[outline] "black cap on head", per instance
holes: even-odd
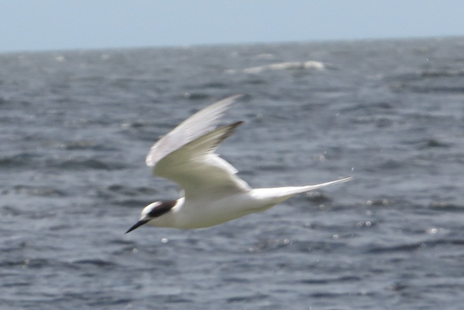
[[[169,200],[165,201],[161,201],[155,202],[147,206],[142,212],[142,219],[140,220],[129,229],[126,233],[126,234],[145,224],[151,220],[161,216],[167,213],[177,204],[177,200]]]

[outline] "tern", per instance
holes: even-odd
[[[353,177],[349,177],[315,185],[268,188],[252,188],[235,174],[239,171],[214,152],[219,144],[229,137],[242,122],[240,121],[217,128],[219,121],[231,104],[237,100],[242,95],[235,95],[217,102],[201,110],[183,122],[162,138],[152,146],[146,158],[146,165],[153,168],[154,175],[172,180],[182,188],[184,196],[176,200],[156,201],[142,209],[140,220],[131,227],[126,234],[145,224],[161,227],[167,227],[181,229],[193,229],[210,227],[242,217],[249,214],[266,210],[284,201],[297,194],[303,193],[330,185],[348,181]]]

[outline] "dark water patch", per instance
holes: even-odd
[[[124,199],[122,200],[112,200],[111,203],[119,206],[131,208],[138,207],[142,208],[142,207],[146,206],[154,201],[154,198],[153,200],[133,199]]]
[[[354,121],[355,124],[363,125],[367,125],[371,124],[377,127],[378,128],[385,128],[390,127],[396,124],[395,120],[392,119],[387,117],[368,115],[370,116],[358,116]]]
[[[222,89],[227,89],[228,85],[226,83],[220,82],[212,82],[204,84],[201,88],[205,88]]]
[[[405,290],[411,287],[406,283],[402,282],[397,282],[388,286],[387,289],[396,292],[400,292]]]
[[[96,259],[81,259],[83,260],[78,260],[71,262],[76,265],[87,266],[91,266],[101,268],[113,268],[117,266],[118,265],[108,260]]]
[[[116,150],[116,148],[111,148],[106,145],[99,144],[94,141],[83,140],[81,141],[76,141],[66,142],[59,145],[61,149],[73,151],[74,150],[86,150],[103,151],[103,150],[107,151]]]
[[[37,162],[41,157],[42,159],[42,155],[38,153],[32,153],[29,152],[25,153],[21,153],[8,156],[0,157],[0,168],[5,169],[9,169],[30,168],[35,166],[35,162]]]
[[[381,118],[377,118],[374,123],[376,127],[381,128],[385,128],[393,126],[395,123],[394,121],[386,117],[379,117]]]
[[[134,245],[137,244],[132,241],[133,240],[118,239],[113,239],[109,241],[109,244],[124,246],[124,248],[121,248],[121,253],[128,252],[137,252],[135,251],[134,250]]]
[[[29,220],[53,219],[57,217],[57,210],[56,212],[57,207],[53,204],[49,202],[44,206],[40,205],[42,206],[39,208],[33,208],[27,207],[22,209],[22,217]],[[54,198],[54,201],[58,201],[58,200]]]
[[[426,251],[437,248],[441,249],[445,248],[451,251],[454,246],[457,250],[462,247],[464,243],[464,239],[439,238],[441,239],[425,239],[418,242],[406,243],[393,246],[384,246],[380,247],[375,245],[366,247],[365,252],[371,254],[383,254],[383,255],[399,253],[415,253],[418,251]]]
[[[87,309],[91,308],[106,309],[106,306],[112,307],[117,306],[124,306],[124,308],[129,307],[134,300],[134,298],[123,296],[127,294],[121,293],[109,293],[108,291],[90,290],[94,286],[90,285],[84,289],[83,288],[81,293],[75,292],[71,292],[65,289],[57,298],[58,294],[54,294],[44,301],[44,310],[49,304],[59,305],[63,304],[63,309],[68,307],[65,305],[75,304],[77,309]],[[36,305],[40,305],[40,303],[36,303]]]
[[[186,98],[190,100],[195,101],[211,100],[211,96],[207,93],[196,92],[187,92],[183,94],[184,98]]]
[[[262,294],[256,293],[258,294],[248,295],[236,296],[227,298],[226,301],[228,303],[244,303],[260,301],[266,300],[270,298],[270,296],[268,295]]]
[[[458,77],[464,77],[464,71],[454,70],[439,70],[435,71],[424,71],[417,74],[418,79],[425,78],[430,79],[428,78],[432,78],[453,77],[451,78]]]
[[[453,203],[436,201],[437,202],[432,202],[428,207],[431,209],[433,209],[440,212],[464,212],[464,205],[456,204]]]
[[[340,253],[344,252],[348,245],[342,241],[337,241],[340,237],[336,233],[331,236],[327,236],[326,241],[316,240],[310,240],[306,241],[300,240],[294,242],[294,248],[299,252],[304,253],[308,252],[312,254],[321,253],[329,254],[330,253]],[[334,229],[330,231],[334,234]]]
[[[422,93],[426,93],[426,94],[430,93],[432,94],[441,93],[460,94],[464,94],[464,87],[458,87],[460,86],[455,87],[451,86],[405,86],[406,89],[412,92]]]
[[[435,79],[439,80],[443,78],[455,78],[464,77],[464,71],[458,70],[422,70],[417,72],[410,72],[398,75],[394,75],[387,78],[391,81],[412,82],[427,82]]]
[[[130,187],[126,185],[120,184],[114,184],[99,188],[98,191],[101,195],[105,196],[105,193],[113,193],[120,194],[124,196],[130,196],[130,197],[142,195],[153,195],[158,193],[159,191],[153,188],[147,187]]]
[[[348,294],[343,294],[332,292],[315,292],[309,294],[310,297],[316,299],[336,299],[344,297],[342,296]]]
[[[0,267],[10,268],[14,269],[19,267],[21,268],[34,269],[38,269],[55,268],[57,269],[66,268],[69,266],[65,263],[57,260],[52,259],[38,258],[25,258],[18,260],[6,260],[0,261]]]
[[[52,225],[48,228],[51,231],[64,231],[69,229],[69,225],[65,223],[64,224]]]
[[[8,269],[13,268],[19,267],[23,268],[27,267],[30,261],[31,260],[26,259],[14,260],[2,259],[4,260],[0,260],[0,267]]]
[[[25,281],[21,281],[7,282],[5,281],[4,283],[0,285],[0,287],[2,287],[5,289],[13,288],[17,287],[24,288],[30,287],[31,285],[30,281],[29,281],[23,280]],[[7,277],[9,275],[4,275],[5,278],[5,276]]]
[[[159,300],[160,303],[165,304],[189,304],[193,302],[194,302],[194,300],[187,298],[183,297],[179,295],[168,294],[164,295],[155,294],[154,297],[154,299]]]
[[[377,102],[372,102],[367,105],[370,108],[375,110],[384,111],[391,111],[393,114],[393,109],[395,109],[398,104],[399,103],[393,102],[379,101]]]
[[[367,252],[373,254],[387,253],[404,252],[414,252],[425,248],[427,243],[423,242],[418,242],[416,243],[412,243],[404,244],[393,246],[377,247],[379,246],[372,246],[367,249]]]
[[[249,279],[244,277],[238,276],[228,275],[230,276],[225,277],[224,280],[226,283],[231,284],[246,284],[251,282],[253,281]]]
[[[62,190],[55,188],[40,186],[31,186],[21,185],[17,185],[12,188],[12,192],[16,193],[15,194],[36,196],[51,197],[64,197],[69,196],[67,195],[69,194]]]
[[[53,260],[54,261],[52,261],[48,259],[40,259],[34,258],[32,259],[27,259],[25,260],[26,262],[25,266],[28,268],[33,269],[40,269],[48,267],[59,267],[63,264],[59,263],[57,265],[57,262]]]
[[[441,86],[433,85],[415,85],[411,83],[394,83],[390,85],[391,90],[395,92],[403,92],[405,91],[414,93],[427,94],[447,94],[445,93],[454,94],[460,94],[464,93],[464,87],[460,86],[451,86],[439,85]]]
[[[244,81],[248,84],[253,85],[266,85],[268,82],[266,80],[258,78],[250,78],[246,81]]]
[[[395,159],[387,159],[385,160],[379,164],[378,168],[381,170],[386,170],[384,171],[391,170],[400,170],[404,168],[406,164],[403,160]]]
[[[0,213],[2,217],[17,216],[21,215],[22,213],[21,209],[18,208],[13,206],[7,205],[3,205],[0,209]],[[1,193],[4,195],[8,193],[8,192],[9,191],[5,190]]]
[[[456,246],[460,247],[464,245],[464,239],[434,239],[436,240],[432,240],[426,241],[424,242],[425,246],[433,248],[434,247],[451,245],[452,246]]]
[[[447,148],[451,147],[451,144],[448,143],[435,138],[433,138],[426,141],[425,146],[429,148]]]
[[[286,167],[286,165],[280,164],[260,164],[256,166],[256,168],[262,171],[272,171],[276,172],[283,171]]]
[[[89,302],[85,303],[90,307],[95,307],[114,306],[125,306],[130,305],[130,303],[134,300],[131,298],[120,298],[122,297],[111,299],[109,301],[108,297],[104,297],[100,298],[102,299],[101,301]]]
[[[311,202],[320,204],[322,203],[326,204],[332,202],[332,199],[325,193],[321,191],[311,191],[309,192],[308,192],[304,195],[305,199],[306,200]]]
[[[437,149],[444,148],[449,148],[453,147],[454,144],[448,141],[447,141],[443,138],[427,138],[425,139],[405,140],[401,143],[404,145],[412,145],[416,147],[417,149],[421,150],[439,148]]]
[[[26,240],[17,238],[17,236],[10,236],[10,238],[8,239],[3,240],[2,243],[1,243],[4,255],[8,253],[20,253],[26,248],[29,246],[27,241]],[[21,258],[17,258],[21,260],[25,259],[21,255]]]
[[[341,276],[343,277],[323,278],[315,278],[300,280],[299,283],[310,285],[320,285],[335,284],[344,283],[357,282],[362,281],[362,277],[352,276]]]
[[[107,170],[109,171],[126,169],[128,165],[118,162],[105,161],[89,158],[91,159],[67,159],[59,161],[57,160],[47,161],[47,166],[50,167],[62,169],[65,171],[68,170],[72,171],[87,170]]]

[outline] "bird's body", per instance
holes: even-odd
[[[232,134],[242,122],[238,122],[218,128],[216,126],[220,118],[228,107],[240,96],[232,96],[216,103],[200,111],[189,118],[165,136],[152,146],[146,160],[147,165],[153,167],[154,174],[171,180],[179,184],[183,188],[185,196],[173,201],[157,201],[143,208],[140,220],[127,231],[129,232],[144,224],[148,224],[160,227],[171,227],[181,229],[191,229],[208,227],[223,223],[249,214],[265,210],[297,194],[302,193],[329,185],[347,181],[352,178],[346,178],[321,184],[305,186],[251,189],[247,183],[236,176],[237,171],[234,167],[214,153],[219,144]]]

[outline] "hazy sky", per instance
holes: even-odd
[[[368,38],[396,38],[446,36],[464,36],[464,1],[460,0],[295,0],[96,0],[0,0],[0,52],[21,51],[133,47],[169,46],[209,44],[329,40],[363,39]]]

